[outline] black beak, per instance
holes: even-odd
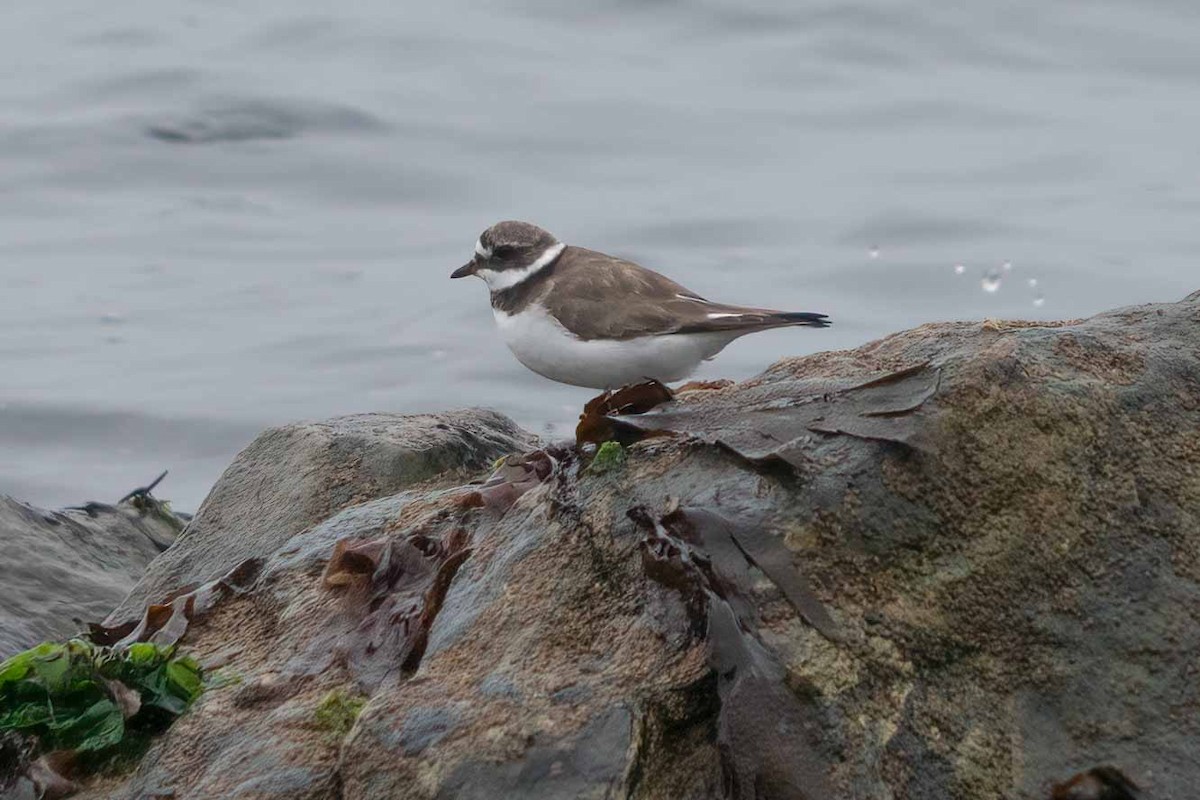
[[[470,276],[476,274],[477,268],[477,263],[473,260],[453,272],[450,277],[454,279]]]

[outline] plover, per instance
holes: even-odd
[[[735,339],[749,333],[785,326],[827,327],[827,315],[807,312],[786,312],[711,302],[660,274],[635,264],[603,253],[564,244],[546,230],[527,222],[505,221],[489,227],[478,239],[472,260],[452,273],[452,279],[475,275],[487,282],[495,319],[506,344],[520,362],[534,372],[558,382],[597,389],[611,389],[650,378],[666,383],[686,378],[703,361],[712,358]]]

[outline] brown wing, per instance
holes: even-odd
[[[784,325],[821,325],[822,315],[794,314],[713,303],[664,276],[633,263],[581,248],[567,247],[554,266],[555,291],[538,298],[567,328],[584,340],[600,338],[625,339],[654,335],[716,331],[745,332]]]

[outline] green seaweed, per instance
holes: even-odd
[[[319,728],[340,739],[349,733],[366,703],[366,698],[351,694],[343,688],[337,688],[327,693],[318,705],[314,713],[314,721]]]
[[[626,458],[625,451],[621,444],[616,441],[607,441],[600,445],[593,458],[588,470],[595,474],[603,474],[618,469],[624,465]]]
[[[33,742],[35,752],[74,751],[87,763],[100,764],[117,760],[126,749],[141,750],[149,736],[164,729],[199,697],[206,685],[203,670],[193,657],[177,655],[174,647],[141,642],[125,648],[104,647],[76,639],[64,643],[46,642],[0,662],[0,735],[14,734]]]

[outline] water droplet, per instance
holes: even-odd
[[[1045,302],[1045,297],[1040,294],[1034,298],[1033,303],[1034,307],[1042,307]]]
[[[1034,278],[1029,278],[1027,283],[1030,288],[1036,288],[1038,285],[1038,279]]]
[[[1002,281],[1002,276],[997,270],[990,270],[984,274],[981,280],[981,286],[984,291],[990,293],[995,293],[1000,289]]]
[[[956,264],[954,268],[955,274],[960,275],[965,274],[966,268],[964,264],[958,263],[960,264]]]
[[[1002,265],[1003,271],[1007,272],[1012,270],[1012,265],[1011,261],[1005,261]]]
[[[868,254],[871,259],[878,259],[880,255],[880,250],[878,246],[872,246],[870,249]]]

